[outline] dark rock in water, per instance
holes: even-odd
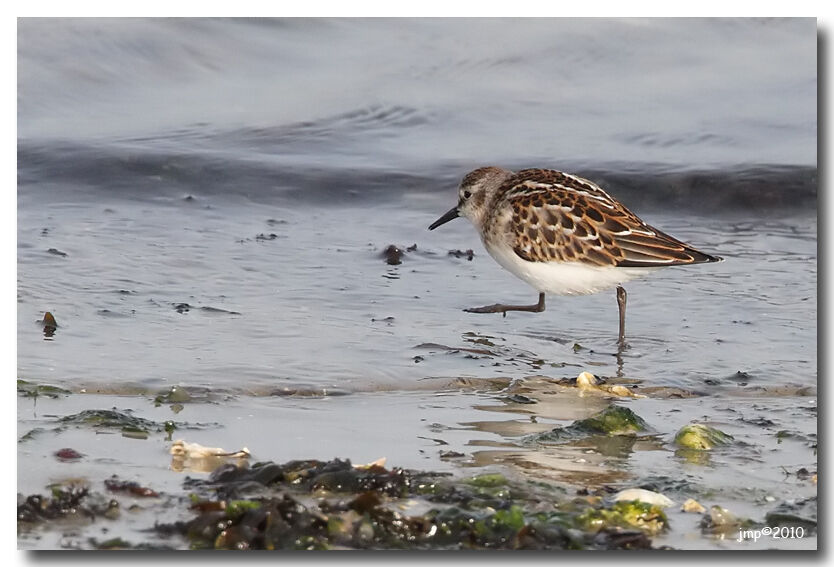
[[[534,404],[539,402],[535,399],[521,394],[512,394],[501,398],[508,402],[522,404]]]
[[[89,493],[88,487],[80,485],[58,486],[53,487],[51,498],[38,495],[32,495],[25,498],[23,502],[18,504],[17,518],[19,522],[34,523],[50,519],[54,519],[78,514],[78,510],[82,509],[81,503]]]
[[[766,514],[765,519],[766,525],[773,527],[776,534],[776,527],[783,528],[803,528],[805,535],[817,532],[818,515],[817,508],[817,497],[813,496],[808,498],[796,501],[787,501],[780,504],[775,508]],[[788,529],[783,531],[791,533]],[[795,529],[793,533],[797,533]]]
[[[189,304],[185,303],[177,303],[179,304],[174,304],[174,307],[177,312],[182,314],[187,312],[190,311],[191,306]]]
[[[104,483],[107,489],[112,492],[124,492],[136,497],[155,497],[159,496],[157,492],[149,488],[142,486],[135,482],[125,481],[121,481],[114,476],[110,479],[105,480]]]
[[[448,460],[462,458],[466,456],[465,454],[460,452],[454,451],[441,451],[439,457],[442,460]]]
[[[745,386],[753,380],[753,377],[749,373],[742,371],[738,371],[733,375],[727,378],[737,383],[741,386]]]
[[[457,250],[448,250],[448,256],[452,256],[458,258],[466,258],[468,261],[472,261],[474,254],[473,250],[469,249],[465,251]]]
[[[46,251],[51,254],[56,255],[63,257],[67,257],[69,255],[68,254],[59,250],[54,248],[51,248]]]
[[[383,252],[382,255],[388,265],[398,265],[402,263],[402,259],[404,256],[404,252],[399,248],[391,243]]]
[[[598,532],[594,542],[606,549],[651,549],[651,540],[646,534],[639,530],[627,530],[607,528]]]
[[[766,428],[775,426],[777,424],[772,420],[761,416],[754,418],[739,418],[739,421],[760,427]]]
[[[41,322],[44,332],[44,337],[52,337],[57,329],[57,323],[52,313],[47,311],[44,316]]]
[[[801,467],[801,468],[797,470],[795,474],[800,480],[804,480],[808,478],[810,478],[812,473],[805,468],[806,467]]]

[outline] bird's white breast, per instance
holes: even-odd
[[[509,246],[491,244],[484,241],[485,246],[492,257],[503,267],[530,285],[539,292],[558,295],[576,295],[589,294],[612,288],[627,281],[652,272],[656,268],[630,268],[593,266],[579,262],[529,262],[518,256]]]

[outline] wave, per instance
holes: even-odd
[[[302,140],[333,132],[332,125],[305,123],[279,129],[241,129],[212,135],[210,140],[192,131],[178,131],[164,138],[95,142],[24,140],[18,141],[18,171],[19,193],[37,191],[39,186],[60,186],[64,200],[73,194],[133,199],[181,198],[185,195],[202,196],[242,196],[258,203],[294,203],[339,204],[397,200],[407,193],[450,193],[467,171],[486,164],[450,159],[430,167],[362,162],[353,164],[349,158],[332,159],[326,154],[304,151],[277,151],[279,144]],[[818,177],[817,167],[774,164],[742,164],[731,166],[690,168],[670,164],[628,162],[553,164],[541,159],[531,162],[501,163],[506,168],[547,167],[562,169],[590,179],[633,207],[671,209],[685,208],[705,212],[727,210],[779,210],[816,209]],[[371,110],[341,116],[337,122],[364,123],[369,127],[377,121],[405,122],[418,120],[408,108]]]

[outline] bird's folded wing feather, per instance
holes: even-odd
[[[540,262],[578,262],[597,266],[636,267],[656,267],[718,261],[717,257],[707,255],[647,224],[592,182],[571,175],[543,170],[524,170],[511,179],[512,184],[504,189],[502,197],[510,206],[512,211],[507,226],[515,253],[524,260]],[[524,178],[527,171],[533,171],[535,180]]]

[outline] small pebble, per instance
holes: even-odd
[[[690,498],[683,503],[681,510],[685,512],[698,513],[703,513],[706,511],[704,507],[694,499]]]
[[[610,392],[619,396],[628,397],[633,396],[632,392],[625,387],[621,385],[614,385],[610,387]]]
[[[597,378],[592,374],[586,371],[584,371],[577,377],[576,382],[577,386],[581,388],[585,388],[597,385]]]

